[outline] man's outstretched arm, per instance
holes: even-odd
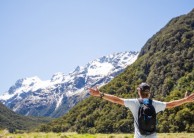
[[[186,97],[182,99],[169,102],[166,103],[166,108],[173,108],[181,105],[187,103],[194,102],[194,93],[188,96],[184,96]]]
[[[101,97],[106,100],[108,101],[122,105],[124,105],[124,100],[121,98],[117,97],[113,95],[101,93],[96,87],[96,90],[91,88],[89,88],[90,93],[92,96]]]

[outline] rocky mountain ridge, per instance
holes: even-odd
[[[80,101],[86,98],[88,94],[86,90],[87,87],[91,87],[95,85],[99,86],[99,87],[107,83],[120,73],[129,65],[133,63],[137,58],[139,52],[119,52],[121,53],[116,53],[106,56],[100,58],[90,62],[86,65],[82,67],[78,66],[75,70],[66,75],[60,72],[54,74],[50,80],[43,81],[35,75],[35,77],[27,78],[20,79],[16,81],[15,85],[11,86],[7,92],[0,96],[0,101],[12,110],[20,114],[28,116],[28,115],[35,116],[43,116],[58,117],[64,114],[75,105]]]

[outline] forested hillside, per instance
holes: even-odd
[[[101,91],[121,97],[126,98],[137,97],[136,87],[142,82],[148,82],[151,86],[152,97],[159,100],[168,101],[184,97],[185,90],[192,92],[194,88],[194,9],[189,13],[172,19],[169,23],[146,42],[142,49],[138,58],[135,63],[128,67],[122,74],[118,76],[112,81],[101,89]],[[47,125],[41,126],[40,131],[52,131],[56,132],[65,131],[76,131],[80,133],[100,133],[133,132],[133,118],[131,112],[125,108],[95,97],[90,97],[77,105],[63,117],[58,119]],[[158,115],[158,132],[194,132],[194,102],[193,104],[189,104],[166,111]]]
[[[52,119],[46,118],[39,118],[31,117],[27,117],[20,115],[17,114],[6,107],[1,103],[0,104],[0,129],[7,129],[11,132],[13,132],[17,130],[28,130],[28,131],[32,129],[34,129],[38,126],[44,123],[46,123],[50,121]]]

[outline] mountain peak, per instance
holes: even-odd
[[[74,73],[79,72],[85,68],[81,66],[77,66],[73,72]]]
[[[28,78],[23,78],[16,81],[15,85],[11,86],[9,90],[7,91],[11,94],[13,94],[18,88],[23,87],[30,87],[37,83],[41,82],[41,80],[36,76]]]
[[[64,78],[64,73],[60,72],[59,72],[57,73],[56,73],[52,76],[51,81],[52,82],[61,82]]]

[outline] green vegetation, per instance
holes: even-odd
[[[135,136],[132,134],[86,134],[68,133],[36,133],[31,133],[15,134],[11,134],[4,130],[0,132],[0,137],[7,138],[132,138]],[[158,133],[158,138],[192,138],[194,137],[194,133],[160,133],[159,135]]]
[[[39,118],[31,117],[27,117],[20,115],[17,114],[12,111],[6,107],[2,104],[0,102],[0,129],[5,129],[5,128],[9,130],[10,132],[21,131],[19,132],[24,131],[28,131],[34,129],[38,126],[44,123],[47,123],[52,120],[49,118]]]
[[[151,38],[147,42],[142,49],[136,62],[130,66],[121,74],[108,84],[101,89],[101,91],[121,97],[126,98],[137,97],[136,87],[142,82],[148,82],[151,86],[152,97],[155,99],[165,101],[170,101],[184,97],[185,91],[193,91],[194,87],[194,10],[188,14],[173,19],[163,28]],[[47,125],[42,125],[39,130],[45,132],[66,132],[66,131],[82,133],[130,133],[134,131],[133,124],[133,118],[131,112],[124,107],[122,107],[98,98],[90,97],[89,98],[80,103],[71,110],[64,116],[51,122]],[[163,112],[158,115],[158,132],[164,133],[181,132],[194,132],[194,104],[188,104]]]

